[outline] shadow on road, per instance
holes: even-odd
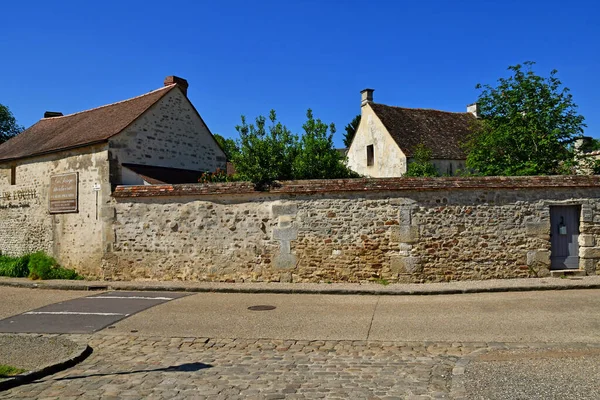
[[[187,363],[175,366],[171,366],[163,368],[149,369],[136,370],[132,371],[127,371],[106,373],[102,373],[72,376],[60,378],[56,378],[55,381],[69,380],[80,379],[92,377],[98,377],[116,375],[126,375],[139,373],[162,372],[196,372],[205,369],[212,368],[212,365],[199,362],[192,363]]]

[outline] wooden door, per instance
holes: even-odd
[[[550,209],[551,233],[551,269],[555,270],[570,269],[579,269],[578,243],[580,206],[552,206]]]

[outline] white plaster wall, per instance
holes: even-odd
[[[0,164],[0,250],[3,254],[18,255],[39,251],[44,251],[53,256],[64,266],[97,276],[103,252],[103,243],[107,237],[111,237],[112,229],[109,224],[111,216],[107,209],[111,199],[111,189],[109,181],[108,149],[106,144],[94,146],[16,161],[16,185],[10,185],[10,171],[11,163]],[[49,214],[48,193],[51,176],[70,172],[79,172],[78,186],[79,196],[78,213],[60,214]],[[98,195],[98,204],[96,204],[96,192],[92,189],[96,184],[101,186]]]
[[[361,120],[354,139],[348,151],[348,166],[354,171],[362,175],[370,177],[398,177],[402,175],[406,172],[406,157],[394,140],[389,134],[383,124],[373,111],[369,104],[361,107]],[[374,145],[374,166],[367,166],[367,145]]]
[[[168,93],[125,130],[109,140],[109,154],[111,161],[111,180],[113,184],[125,184],[125,178],[120,164],[127,163],[185,169],[200,171],[214,171],[218,168],[226,169],[226,157],[187,98],[179,89],[175,88]]]

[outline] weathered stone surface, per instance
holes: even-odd
[[[10,164],[0,164],[0,254],[17,255],[39,251],[44,251],[54,256],[61,264],[79,271],[91,277],[101,277],[100,266],[106,243],[110,243],[113,238],[112,215],[104,204],[111,201],[111,187],[108,181],[107,144],[86,147],[76,150],[42,156],[16,162],[16,185],[10,185]],[[78,171],[78,212],[63,214],[49,214],[48,197],[50,176]],[[100,191],[92,190],[96,183]]]
[[[271,217],[276,218],[282,216],[287,216],[296,215],[298,211],[297,203],[285,203],[277,202],[271,205]]]
[[[391,264],[390,266],[393,273],[406,274],[411,274],[416,272],[420,270],[419,259],[418,257],[393,256],[391,259]]]
[[[584,259],[600,259],[600,247],[584,247],[580,248],[580,257]]]
[[[281,228],[279,227],[273,228],[273,239],[277,240],[288,241],[295,240],[298,236],[298,228],[292,225]]]
[[[580,234],[579,237],[579,245],[583,247],[594,247],[596,243],[595,236],[591,234]]]
[[[581,221],[584,222],[592,222],[594,217],[593,207],[589,204],[583,204],[581,207]]]
[[[294,282],[368,281],[378,276],[391,282],[432,282],[472,279],[510,278],[547,275],[548,269],[550,215],[548,206],[557,202],[589,203],[597,188],[561,188],[521,190],[499,189],[483,191],[463,189],[458,190],[422,191],[342,192],[323,196],[318,194],[295,197],[275,193],[244,197],[234,197],[224,194],[209,199],[201,195],[183,204],[165,198],[161,201],[136,197],[120,198],[116,201],[115,244],[113,251],[117,256],[117,265],[105,269],[107,278],[118,279],[137,277],[148,279],[182,279],[228,281],[280,281],[282,269],[293,268]],[[581,236],[591,235],[596,243],[600,233],[600,223],[581,223]],[[287,211],[273,219],[273,206],[286,205]],[[178,222],[178,232],[172,232],[166,220]],[[313,184],[293,183],[307,190]],[[405,212],[410,209],[410,226]],[[139,221],[149,226],[143,230]]]
[[[291,269],[296,267],[297,263],[297,257],[293,254],[286,253],[282,252],[280,252],[275,258],[275,267],[281,269]]]
[[[550,251],[545,250],[541,251],[537,250],[527,251],[527,265],[532,266],[542,265],[546,266],[550,265]]]
[[[548,235],[550,232],[550,227],[549,220],[545,222],[532,222],[526,223],[527,234],[531,236],[539,235],[543,236],[544,235]]]
[[[390,242],[397,243],[414,243],[418,241],[419,237],[419,226],[400,225],[390,227]]]
[[[598,267],[599,263],[597,259],[588,259],[580,258],[579,263],[579,269],[584,270],[585,270],[587,275],[595,275]]]

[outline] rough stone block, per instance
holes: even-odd
[[[290,241],[281,241],[280,244],[280,252],[284,254],[290,254],[291,252],[291,245]]]
[[[280,274],[280,282],[283,283],[291,283],[293,279],[292,274],[291,272],[285,272]]]
[[[392,273],[407,274],[415,273],[416,272],[420,272],[422,268],[419,264],[420,260],[418,257],[393,256],[390,261],[391,261],[390,266]]]
[[[418,241],[419,237],[419,231],[417,226],[398,225],[400,226],[390,226],[391,231],[390,242],[395,243],[414,243]]]
[[[276,218],[283,215],[296,215],[298,211],[297,205],[294,203],[274,203],[271,207],[271,213],[273,218]]]
[[[409,207],[401,207],[399,210],[399,224],[402,225],[411,225],[412,219],[411,212],[411,208]]]
[[[600,258],[600,247],[583,247],[581,248],[580,249],[580,257],[584,259],[596,259]]]
[[[285,216],[280,216],[278,219],[278,227],[282,228],[289,227],[292,225],[292,218],[291,216],[283,215]]]
[[[280,227],[273,228],[273,240],[289,241],[297,239],[298,231],[297,227],[293,225],[283,228],[278,228]]]
[[[583,204],[581,210],[581,221],[584,222],[593,222],[594,216],[593,210],[591,205],[587,204]]]
[[[549,221],[547,222],[530,222],[526,224],[526,231],[529,236],[538,236],[549,235],[550,231],[550,226]]]
[[[536,250],[532,251],[527,251],[527,266],[546,266],[550,265],[550,252],[546,250]]]
[[[595,245],[595,239],[594,235],[588,234],[580,234],[579,237],[579,245],[583,247],[594,247]]]
[[[579,263],[579,269],[584,270],[585,270],[587,275],[596,275],[596,271],[598,266],[598,260],[592,259],[586,259],[580,258]]]
[[[297,264],[297,258],[294,254],[290,254],[280,253],[274,258],[274,264],[276,268],[283,269],[288,269],[295,268]]]

